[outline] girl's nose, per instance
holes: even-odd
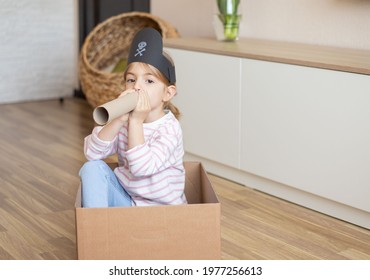
[[[137,91],[140,91],[141,87],[141,85],[139,81],[137,79],[134,85],[134,89]]]

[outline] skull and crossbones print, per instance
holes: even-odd
[[[138,48],[136,50],[135,57],[139,55],[142,56],[143,56],[143,52],[147,50],[145,48],[147,45],[148,44],[144,41],[143,41],[138,44]]]

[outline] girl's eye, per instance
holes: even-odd
[[[150,79],[147,79],[147,83],[152,84],[150,83],[154,83],[154,80]]]
[[[126,81],[126,83],[133,83],[136,81],[134,79],[130,78],[129,77]]]

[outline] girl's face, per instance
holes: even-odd
[[[125,79],[125,85],[126,89],[142,90],[147,92],[149,97],[149,101],[151,108],[151,112],[163,113],[163,106],[165,102],[172,98],[169,92],[169,88],[172,86],[167,86],[155,73],[151,67],[145,64],[137,62],[132,62],[126,72]]]

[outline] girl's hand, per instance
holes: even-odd
[[[132,122],[144,123],[144,122],[148,115],[151,110],[150,102],[149,97],[147,92],[143,90],[138,90],[138,102],[135,108],[130,114],[129,118],[131,123]]]

